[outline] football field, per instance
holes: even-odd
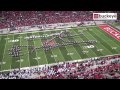
[[[62,30],[55,31],[37,32],[26,33],[20,34],[16,34],[0,35],[0,71],[14,69],[18,68],[35,66],[39,65],[55,63],[60,62],[76,60],[88,58],[103,56],[116,54],[120,54],[120,42],[102,30],[96,26],[94,27],[86,27],[76,28],[68,30],[71,34],[75,34],[82,33],[84,34],[84,36],[80,36],[69,38],[65,38],[66,41],[84,41],[93,40],[97,40],[97,43],[93,45],[93,47],[88,46],[83,44],[75,45],[68,46],[56,48],[52,50],[46,51],[45,51],[42,49],[37,50],[33,53],[31,53],[31,49],[22,47],[21,49],[23,56],[17,57],[12,57],[7,53],[9,52],[8,49],[9,49],[14,45],[33,45],[37,47],[43,46],[42,45],[44,41],[43,39],[37,39],[30,41],[25,40],[24,38],[32,35],[41,36],[39,35],[49,34],[47,35],[54,33],[64,31]],[[58,39],[53,40],[57,43],[63,43]],[[12,40],[16,40],[17,39],[20,41],[16,42],[9,42]]]

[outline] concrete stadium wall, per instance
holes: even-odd
[[[69,28],[76,27],[80,24],[82,23],[80,22],[72,22],[68,23],[63,23],[49,24],[45,24],[32,26],[28,26],[20,27],[16,27],[16,30],[10,31],[10,28],[5,29],[1,29],[0,31],[4,31],[0,33],[2,34],[15,33],[21,33],[26,32],[39,31],[47,30],[60,29],[64,29]],[[95,25],[95,22],[93,21],[84,21],[83,24],[84,22],[83,26],[88,26]],[[98,23],[100,23],[99,21]]]

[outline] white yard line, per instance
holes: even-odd
[[[92,36],[89,32],[87,32],[89,35],[90,36],[96,40],[98,40]],[[94,46],[98,49],[99,49],[97,45]],[[89,40],[89,38],[87,36],[86,38]],[[93,53],[97,54],[95,52]],[[102,44],[101,45],[104,47]],[[101,53],[103,54],[102,51]],[[97,56],[98,55],[96,55],[96,56]]]
[[[81,57],[76,50],[73,45],[70,46],[73,48],[77,55],[78,56],[81,58]],[[67,46],[65,46],[66,49],[69,54],[69,50]],[[74,59],[70,54],[69,56],[73,59]],[[70,53],[72,53],[71,51]],[[68,40],[69,42],[69,39]]]
[[[28,52],[28,57],[29,66],[30,68],[30,64],[29,53]],[[27,51],[29,52],[28,48],[27,46]],[[26,41],[27,43],[28,46],[28,41]],[[26,34],[25,34],[26,36],[28,35]]]
[[[67,46],[64,46],[67,52],[68,53],[70,52],[67,50]],[[68,55],[72,58],[70,59],[73,59],[71,55]]]
[[[81,58],[81,57],[78,53],[74,47],[75,46],[72,46],[77,54],[78,54],[79,57]],[[74,39],[74,38],[73,37],[73,39]],[[68,38],[68,40],[69,40],[69,39]]]
[[[36,53],[36,57],[39,57],[37,55],[37,51],[34,53]],[[35,47],[35,41],[33,39],[34,45]],[[39,62],[38,59],[36,59],[38,63],[39,66]],[[32,34],[33,36],[33,33]]]
[[[111,53],[106,47],[101,44],[99,44],[103,46],[101,47],[103,47],[110,53]],[[97,39],[91,35],[91,33],[89,33],[96,41]],[[103,54],[102,51],[101,53]],[[96,30],[97,30],[97,29],[96,28]],[[96,33],[96,35],[97,35],[97,34]],[[97,46],[96,45],[96,47],[97,47]]]
[[[20,69],[21,67],[21,56],[20,58]],[[21,38],[19,38],[20,42],[20,46],[21,44]]]
[[[12,56],[11,58],[10,68],[12,71]],[[13,41],[14,39],[14,35],[12,35],[13,37]],[[12,45],[13,45],[13,44],[12,43]]]
[[[1,42],[1,37],[3,36],[0,36],[0,40]]]
[[[5,38],[5,44],[3,56],[1,61],[3,62],[5,52],[7,43],[7,40]],[[2,69],[2,64],[1,66],[1,71]],[[8,34],[7,37],[8,39]],[[11,69],[11,68],[10,67],[10,69]]]
[[[62,58],[63,56],[64,62],[65,60],[65,59],[60,49],[58,47],[58,50],[61,54]],[[56,42],[55,39],[54,42]]]
[[[86,52],[86,56],[88,56],[89,58],[89,56]],[[82,50],[82,46],[80,45],[78,46],[81,47]],[[77,34],[75,31],[73,32]],[[82,38],[79,39],[82,40]],[[74,40],[76,41],[75,38]],[[84,26],[84,28],[85,28],[85,27]]]
[[[79,57],[81,58],[81,57],[78,53],[74,47],[75,46],[72,46],[77,54],[78,54]],[[67,48],[67,46],[65,46],[66,49],[69,54],[68,50],[69,51]],[[73,59],[71,55],[70,57]],[[68,40],[69,42],[69,39]]]
[[[42,51],[44,51],[44,55],[46,59],[47,65],[48,63],[47,58],[44,50]],[[40,40],[42,45],[43,45],[41,39]]]
[[[67,53],[69,53],[67,49],[67,46],[65,46],[65,49],[66,49]],[[73,59],[70,55],[71,59]],[[61,50],[60,51],[62,53]],[[65,29],[64,29],[65,30]],[[64,56],[63,56],[64,57]],[[65,59],[65,58],[64,58]],[[64,60],[65,61],[65,60]]]
[[[66,50],[68,53],[66,54],[71,53],[73,52],[71,52],[67,49],[67,46],[65,46]],[[67,56],[71,57],[71,60],[75,59],[70,55]],[[75,53],[73,53],[73,54],[74,54]]]
[[[11,71],[12,60],[13,59],[10,59],[11,63],[10,64],[10,69]],[[5,54],[6,44],[5,46],[4,52]],[[12,36],[14,40],[14,35],[12,35]],[[7,37],[8,39],[8,34]],[[4,60],[4,55],[3,58]],[[6,43],[7,45],[7,42]],[[1,67],[2,67],[2,66],[1,65]]]
[[[75,46],[72,46],[77,54],[78,54],[79,57],[81,58],[81,57],[78,53],[74,47]]]
[[[43,50],[45,58],[46,58],[46,63],[48,64],[47,58],[44,50]],[[43,47],[43,44],[40,38],[40,42],[42,45]],[[39,32],[38,34],[40,35]]]
[[[55,57],[53,57],[56,63],[57,63],[57,61]],[[52,51],[51,49],[52,55],[54,55],[54,53]],[[50,33],[51,33],[51,32],[50,31]],[[45,33],[44,32],[44,34],[45,34]],[[54,39],[53,38],[53,40],[54,40]]]
[[[115,38],[108,34],[109,36],[115,39]],[[115,45],[119,47],[119,45],[115,43]],[[108,41],[113,41],[111,39]],[[105,36],[104,33],[103,36]],[[107,34],[105,31],[104,32]],[[112,28],[112,27],[111,26],[111,28]],[[99,27],[99,29],[100,29],[100,28]],[[114,29],[114,28],[113,27],[113,29]],[[116,29],[115,28],[115,30],[116,30]],[[103,31],[103,30],[102,29],[102,31]],[[101,32],[100,31],[100,33],[101,33]],[[118,41],[118,40],[117,39],[117,41]],[[108,42],[108,44],[109,44],[109,43]]]
[[[102,40],[104,41],[110,46],[108,42],[106,42],[103,38]],[[105,47],[106,48],[112,55],[111,51],[109,51],[110,50]],[[94,31],[93,33],[96,35],[97,35]],[[97,30],[97,29],[96,28],[96,30]],[[98,35],[98,37],[99,37],[99,36]],[[102,44],[101,43],[101,45],[102,45]]]
[[[91,52],[93,52],[93,54],[97,56],[94,51],[90,49]],[[86,36],[84,37],[87,38],[89,40]],[[87,28],[86,27],[86,29],[87,29]],[[76,32],[75,31],[75,33],[76,33]],[[87,33],[88,33],[88,32],[87,31]]]

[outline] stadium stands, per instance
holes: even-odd
[[[71,22],[80,21],[85,21],[92,20],[92,13],[88,11],[2,11],[0,14],[1,19],[0,22],[0,28],[6,28],[14,26],[16,27],[21,26],[29,26],[43,24],[59,23]]]
[[[90,59],[86,61],[78,62],[68,63],[68,62],[63,64],[59,64],[51,66],[47,66],[40,68],[41,67],[28,69],[20,70],[15,70],[10,72],[10,73],[7,74],[3,73],[5,74],[0,74],[0,79],[119,79],[120,77],[120,55],[114,55],[116,56],[103,57],[96,59]]]
[[[94,12],[88,11],[4,11],[0,12],[0,28],[3,29],[1,28],[6,28],[14,26],[16,27],[21,26],[28,26],[37,25],[44,24],[59,23],[73,22],[82,21],[87,21],[92,20],[92,13]],[[120,14],[118,10],[117,13]],[[100,12],[98,11],[93,11],[96,12]],[[102,11],[105,12],[109,12],[107,11]],[[120,17],[117,18],[119,19]],[[119,16],[120,16],[120,15],[118,15]]]

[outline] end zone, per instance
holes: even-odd
[[[114,28],[108,25],[99,25],[98,27],[104,31],[111,36],[117,40],[120,41],[120,32]]]

